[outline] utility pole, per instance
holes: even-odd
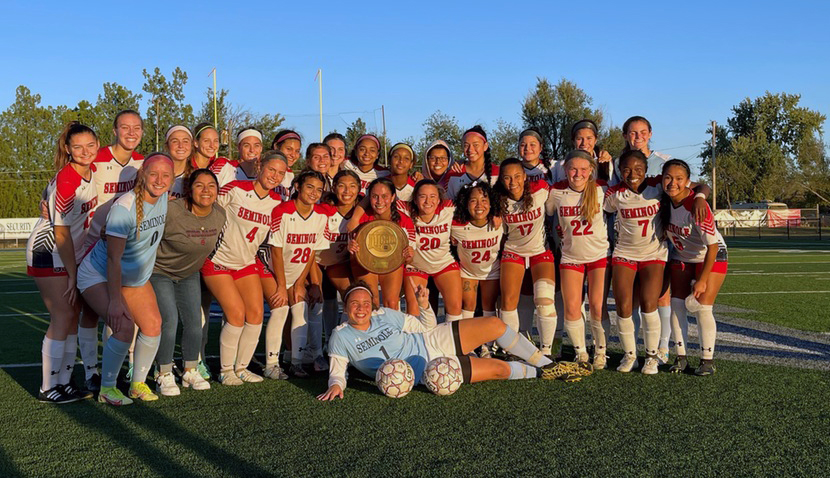
[[[716,166],[716,134],[717,122],[712,120],[712,187],[713,191],[712,200],[712,209],[715,213],[717,209],[716,202],[717,193]]]
[[[384,167],[388,167],[389,163],[388,162],[388,154],[387,147],[388,147],[386,139],[386,131],[385,112],[385,108],[382,104],[382,118],[383,132],[384,154]]]
[[[317,73],[315,76],[315,80],[319,80],[318,84],[319,94],[319,115],[320,137],[320,142],[323,142],[323,110],[322,87],[322,69],[318,69]]]

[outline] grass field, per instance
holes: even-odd
[[[35,400],[41,369],[33,366],[6,366],[0,372],[1,395],[0,476],[257,476],[370,475],[467,476],[476,474],[522,476],[751,476],[787,475],[822,476],[830,469],[830,376],[824,372],[720,360],[717,374],[707,378],[662,373],[655,376],[600,371],[576,384],[535,380],[467,385],[451,397],[435,397],[421,387],[399,401],[382,397],[369,380],[353,376],[344,402],[318,403],[313,397],[325,389],[325,377],[231,387],[214,384],[208,392],[183,391],[182,396],[121,408],[107,407],[91,401],[59,407],[41,405]],[[718,302],[746,310],[732,315],[805,330],[830,332],[830,246],[810,243],[771,243],[730,240],[730,274]],[[49,319],[31,281],[23,273],[25,265],[22,251],[1,251],[0,256],[0,365],[39,363],[41,341]],[[208,353],[216,353],[216,339]]]

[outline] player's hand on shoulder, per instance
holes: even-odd
[[[344,398],[344,393],[342,389],[339,385],[335,384],[327,389],[324,393],[317,396],[317,399],[321,401],[329,401],[333,400],[337,398]]]
[[[702,224],[705,220],[708,214],[708,204],[703,197],[695,197],[693,207],[693,212],[695,219],[698,224]]]
[[[604,163],[612,161],[612,156],[605,150],[601,150],[599,154],[598,161],[600,163]]]

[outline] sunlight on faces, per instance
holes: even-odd
[[[447,151],[442,147],[435,147],[428,152],[427,161],[428,168],[433,177],[438,177],[448,170],[449,162],[449,156]]]
[[[174,175],[172,165],[166,160],[164,161],[154,161],[144,170],[145,190],[151,197],[156,198],[167,193],[174,179]]]
[[[330,149],[327,147],[317,147],[312,151],[311,156],[308,160],[308,167],[312,170],[319,172],[323,174],[327,174],[331,166],[332,160],[331,161]]]
[[[69,144],[64,146],[65,151],[70,155],[73,162],[83,166],[88,166],[93,162],[97,155],[99,147],[99,142],[93,134],[86,132],[74,134],[69,140]]]
[[[198,153],[207,158],[212,158],[217,154],[220,144],[218,132],[212,128],[206,128],[200,135],[195,144],[195,148]]]
[[[411,153],[404,148],[396,148],[391,155],[390,167],[392,175],[404,175],[408,173],[412,166],[413,160]]]
[[[645,178],[646,174],[647,166],[645,162],[639,159],[628,157],[624,162],[620,164],[620,173],[623,180],[631,190],[637,190],[640,186]]]
[[[464,137],[463,146],[464,156],[471,162],[474,163],[484,160],[484,154],[489,146],[488,142],[482,139],[480,135],[468,134]]]
[[[276,188],[282,182],[288,167],[285,162],[279,159],[274,158],[261,165],[257,178],[257,180],[264,189],[269,190]]]
[[[373,305],[371,294],[364,290],[359,289],[352,292],[348,295],[345,307],[345,312],[348,318],[348,323],[357,328],[369,328]]]
[[[440,195],[437,187],[431,184],[420,187],[415,198],[415,202],[421,215],[430,215],[434,214],[440,202]]]
[[[666,195],[673,199],[682,196],[688,187],[690,183],[688,175],[685,169],[681,166],[677,165],[673,165],[668,167],[662,178],[663,189]]]
[[[541,145],[539,141],[535,136],[527,135],[521,138],[518,148],[518,152],[521,159],[528,162],[534,163],[540,159],[541,149]]]
[[[597,141],[597,137],[591,129],[587,128],[582,128],[577,131],[574,137],[573,142],[574,148],[587,152],[592,155],[594,154],[595,146]]]
[[[566,176],[570,187],[576,191],[581,191],[585,189],[586,184],[592,177],[594,173],[594,168],[589,160],[581,158],[573,158],[566,162],[565,167]]]
[[[391,203],[395,200],[395,194],[385,185],[381,183],[376,183],[370,192],[370,201],[373,211],[376,216],[379,216],[390,212]]]
[[[334,187],[334,189],[338,202],[343,205],[348,205],[352,204],[356,201],[360,186],[359,182],[349,176],[342,176]]]
[[[296,139],[287,139],[279,144],[278,149],[279,152],[283,153],[288,161],[288,166],[292,167],[296,161],[300,158],[301,152],[300,150],[301,146],[301,142]]]
[[[215,179],[209,174],[205,173],[201,173],[194,181],[191,187],[190,197],[193,204],[206,209],[211,207],[216,201],[218,193],[218,185]]]
[[[346,149],[345,144],[342,140],[338,139],[331,139],[325,143],[331,148],[332,166],[339,167],[345,159],[346,155]]]
[[[186,161],[191,156],[193,143],[191,137],[186,131],[175,131],[169,137],[166,142],[168,152],[173,160],[177,162]]]
[[[357,154],[358,164],[362,170],[366,171],[373,166],[378,157],[378,148],[374,141],[370,139],[364,139],[357,145]]]
[[[248,136],[238,143],[238,148],[241,161],[248,162],[259,160],[263,149],[261,140],[255,136]]]
[[[125,150],[130,151],[135,150],[140,142],[143,135],[143,129],[141,119],[138,115],[130,113],[120,115],[114,133],[116,140],[116,144]]]
[[[309,178],[303,182],[303,184],[299,186],[298,195],[297,199],[301,202],[307,205],[315,205],[322,195],[323,191],[323,183],[319,179],[313,178]]]
[[[491,206],[489,197],[480,189],[476,188],[471,191],[467,205],[467,209],[473,221],[481,222],[487,220],[487,217],[490,212]]]
[[[648,148],[648,144],[652,135],[652,134],[647,123],[643,121],[633,121],[629,126],[627,131],[624,134],[625,139],[631,149],[639,150],[645,153]]]
[[[524,189],[524,183],[526,178],[526,174],[524,168],[521,164],[510,164],[505,168],[501,169],[500,181],[512,199],[517,200],[522,196]]]

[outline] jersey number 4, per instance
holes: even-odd
[[[257,231],[258,231],[258,227],[254,227],[245,237],[251,243],[255,240]]]

